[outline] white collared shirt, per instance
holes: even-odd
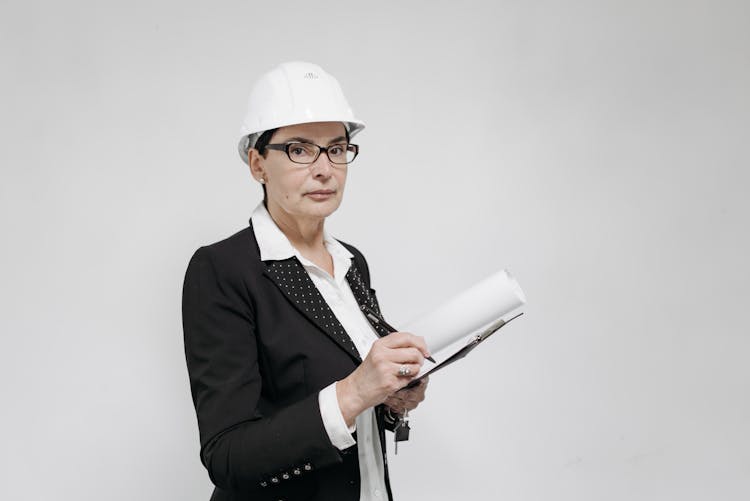
[[[274,222],[262,201],[251,215],[252,226],[259,248],[262,261],[287,259],[293,257],[298,259],[332,311],[354,343],[362,359],[366,357],[373,343],[379,337],[361,311],[345,277],[351,265],[352,254],[339,242],[333,238],[324,230],[324,243],[333,260],[333,277],[300,254]],[[339,408],[335,382],[319,392],[319,406],[325,429],[333,445],[342,450],[357,444],[351,434],[356,428],[359,443],[358,452],[361,485],[360,501],[378,501],[387,499],[383,460],[374,410],[370,408],[356,417],[354,428],[348,428]]]

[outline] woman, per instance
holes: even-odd
[[[376,319],[380,312],[364,257],[355,247],[335,240],[325,230],[325,219],[339,207],[344,193],[348,165],[356,156],[359,148],[348,141],[365,125],[355,119],[336,80],[315,64],[286,62],[260,78],[252,93],[240,143],[240,153],[264,191],[264,201],[253,212],[249,227],[220,242],[199,249],[190,261],[183,290],[183,320],[187,363],[200,432],[201,459],[216,487],[211,500],[269,499],[360,500],[392,499],[388,478],[384,430],[398,426],[398,415],[414,408],[423,400],[426,383],[399,392],[418,372],[428,351],[423,338],[402,332],[388,334]]]

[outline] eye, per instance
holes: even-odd
[[[317,154],[315,145],[304,143],[289,143],[288,150],[290,156],[301,159],[305,159],[316,156]]]
[[[335,145],[330,147],[329,148],[328,150],[331,155],[337,156],[341,156],[344,152],[344,146],[342,145]]]

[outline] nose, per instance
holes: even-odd
[[[326,152],[321,151],[317,159],[309,167],[313,177],[318,178],[326,179],[331,177],[334,168],[329,159]]]

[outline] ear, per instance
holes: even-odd
[[[260,154],[257,149],[251,147],[248,151],[248,164],[250,168],[251,174],[256,181],[260,182],[266,179],[264,164],[264,158]]]

